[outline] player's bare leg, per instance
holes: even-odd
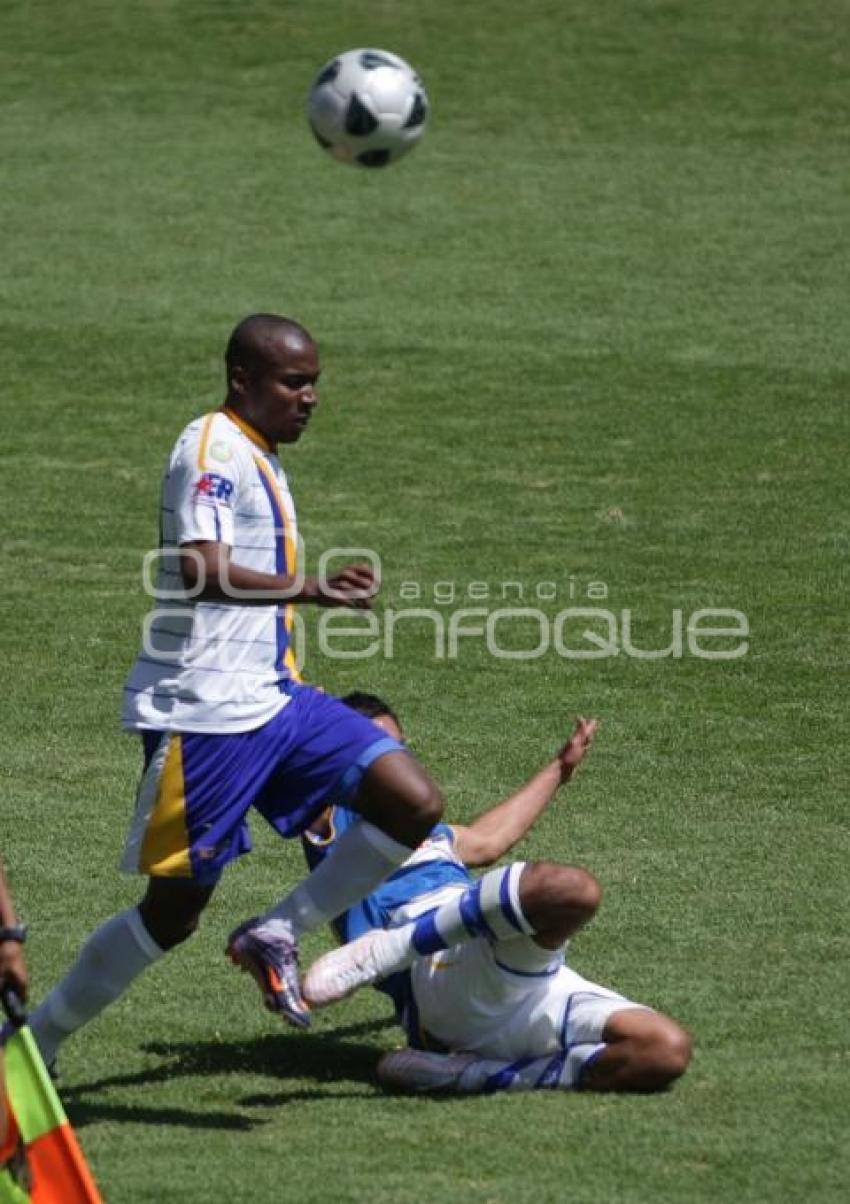
[[[654,1011],[634,1008],[613,1013],[602,1032],[605,1047],[583,1072],[581,1083],[583,1089],[597,1091],[659,1092],[667,1089],[688,1067],[691,1055],[691,1041],[687,1033],[672,1019]]]
[[[422,842],[442,816],[443,802],[439,789],[418,761],[406,753],[390,753],[376,761],[364,777],[359,793],[351,805],[365,820],[407,848],[408,853]]]
[[[137,909],[150,936],[163,951],[168,951],[188,939],[197,929],[201,915],[213,894],[215,887],[199,885],[190,880],[173,878],[150,878],[145,895]]]
[[[601,902],[602,892],[600,884],[588,871],[577,867],[547,861],[526,863],[519,878],[519,899],[524,917],[532,928],[534,941],[544,948],[554,950],[561,947],[593,918]]]
[[[602,1036],[605,1045],[581,1072],[580,1085],[584,1090],[650,1092],[663,1091],[683,1074],[690,1060],[690,1038],[680,1026],[662,1014],[642,1008],[628,1008],[614,1013],[606,1023]],[[547,949],[557,950],[593,917],[601,900],[601,888],[593,876],[578,868],[543,862],[526,865],[520,880],[520,896],[524,914],[535,929],[534,942]]]

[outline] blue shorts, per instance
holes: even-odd
[[[381,732],[372,721],[312,686],[292,685],[290,701],[266,725],[245,733],[215,734],[144,732],[145,769],[138,793],[137,807],[122,861],[122,869],[154,876],[189,878],[200,884],[215,884],[225,865],[252,848],[245,814],[253,806],[284,838],[300,834],[320,812],[331,796],[339,803],[353,798],[368,767],[383,754],[405,750],[402,744]]]

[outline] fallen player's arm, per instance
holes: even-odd
[[[561,786],[568,782],[592,743],[599,721],[579,719],[570,739],[557,755],[521,788],[502,802],[484,812],[467,826],[453,825],[456,853],[469,866],[484,866],[495,862],[524,837],[552,800]]]
[[[291,574],[269,574],[250,569],[231,561],[229,545],[222,542],[200,541],[181,545],[180,564],[183,583],[194,599],[212,601],[231,600],[243,605],[269,605],[279,601],[363,609],[368,608],[379,587],[370,565],[363,564],[348,565],[324,581],[314,577],[303,577],[299,585]]]

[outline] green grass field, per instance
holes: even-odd
[[[139,893],[115,868],[129,815],[139,753],[117,727],[120,688],[139,641],[142,554],[156,542],[158,480],[164,456],[184,422],[222,399],[221,351],[232,324],[252,309],[293,313],[319,335],[325,367],[322,409],[303,444],[286,456],[312,561],[330,544],[378,548],[386,573],[381,615],[416,581],[428,606],[438,583],[455,582],[458,605],[499,607],[506,580],[550,618],[571,604],[630,611],[639,648],[669,645],[672,610],[740,609],[750,622],[749,653],[734,661],[682,658],[497,659],[468,637],[455,658],[436,659],[427,622],[400,625],[394,657],[345,662],[309,655],[306,674],[329,689],[376,688],[393,700],[458,818],[469,817],[538,766],[580,711],[604,720],[590,766],[521,850],[586,864],[607,888],[601,915],[573,949],[576,969],[676,1015],[696,1037],[692,1070],[669,1096],[633,1099],[543,1094],[443,1102],[383,1097],[371,1078],[377,1054],[400,1040],[378,998],[357,996],[301,1035],[280,1032],[221,954],[229,927],[277,897],[302,874],[299,851],[255,827],[256,851],[228,874],[198,936],[63,1050],[63,1094],[109,1204],[242,1200],[706,1203],[846,1199],[848,1171],[847,636],[850,130],[846,2],[777,0],[472,2],[144,0],[128,3],[0,0],[0,198],[3,388],[2,853],[32,934],[28,949],[36,1000],[55,982],[90,929]],[[338,49],[385,45],[415,62],[434,101],[434,126],[413,156],[384,173],[353,172],[322,156],[301,118],[314,69]],[[504,647],[532,647],[538,631],[529,619],[499,627]],[[488,582],[489,602],[468,600],[470,582]],[[587,601],[591,581],[606,583],[607,601]],[[536,601],[539,582],[555,582],[556,599]],[[307,943],[308,958],[330,943],[324,933]]]

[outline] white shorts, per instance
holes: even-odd
[[[568,1051],[573,1046],[600,1042],[607,1019],[620,1010],[643,1007],[609,989],[585,979],[564,964],[564,950],[544,950],[528,936],[492,943],[480,938],[434,954],[413,964],[410,974],[422,1047],[474,1052],[482,1056],[511,1060],[526,1057],[540,1057]]]

